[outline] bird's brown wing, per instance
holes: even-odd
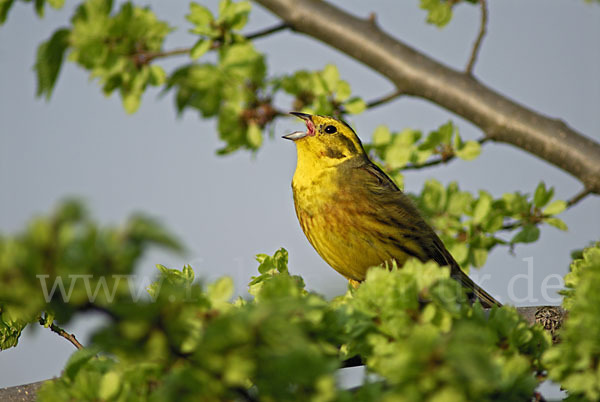
[[[478,298],[484,307],[490,307],[495,305],[502,306],[499,302],[472,281],[463,271],[431,227],[427,224],[414,204],[394,183],[381,169],[369,161],[351,167],[353,171],[352,178],[360,183],[360,187],[369,192],[368,197],[374,201],[372,207],[378,210],[371,213],[381,213],[381,220],[386,220],[391,225],[395,225],[405,239],[420,246],[422,253],[414,253],[417,257],[424,261],[433,260],[442,266],[449,266],[451,270],[451,276],[467,289],[469,298],[473,300]]]

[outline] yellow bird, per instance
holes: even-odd
[[[501,304],[472,281],[461,269],[432,228],[428,225],[412,202],[394,183],[390,178],[369,159],[359,138],[349,125],[344,122],[331,117],[292,112],[296,116],[306,121],[307,132],[295,132],[282,137],[294,141],[297,148],[297,166],[293,177],[292,186],[296,213],[301,226],[310,243],[327,263],[351,282],[355,287],[365,279],[367,268],[395,261],[401,267],[409,257],[415,257],[422,261],[432,260],[443,266],[449,266],[453,277],[466,288],[471,299],[479,299],[485,308]]]

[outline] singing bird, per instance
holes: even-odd
[[[402,266],[408,258],[415,257],[422,261],[432,260],[443,266],[449,266],[453,277],[466,289],[471,300],[478,299],[485,308],[501,304],[472,281],[461,269],[432,228],[428,225],[412,202],[381,169],[371,161],[365,151],[359,138],[349,125],[332,117],[291,112],[305,121],[308,130],[295,132],[282,137],[295,142],[297,150],[297,164],[292,183],[293,195],[296,213],[301,226],[310,243],[327,263],[350,281],[355,288],[364,279],[368,268],[396,261],[398,266]]]

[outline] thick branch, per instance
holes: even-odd
[[[36,400],[36,393],[38,390],[47,380],[33,383],[20,385],[11,387],[0,388],[0,401],[9,402],[25,402],[30,401],[32,402]]]
[[[316,0],[256,0],[280,17],[296,31],[304,33],[324,42],[363,63],[390,79],[402,93],[427,99],[461,116],[479,126],[490,139],[514,145],[531,153],[568,172],[583,182],[584,186],[592,192],[600,195],[600,144],[568,127],[564,122],[546,117],[507,98],[484,85],[467,73],[456,71],[437,62],[385,33],[368,19],[359,19],[324,1]]]

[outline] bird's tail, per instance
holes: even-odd
[[[468,290],[468,296],[472,301],[479,300],[482,306],[486,308],[490,308],[494,306],[502,307],[502,304],[493,297],[490,294],[473,282],[473,280],[459,268],[458,269],[459,274],[451,275],[460,282],[462,286]]]

